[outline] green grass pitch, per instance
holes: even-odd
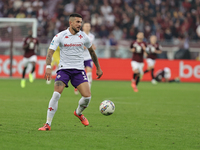
[[[149,82],[140,82],[138,87],[139,93],[134,93],[128,81],[94,81],[92,85],[92,99],[90,105],[84,112],[90,123],[89,127],[84,127],[80,122],[73,114],[77,106],[80,95],[74,95],[72,86],[64,90],[59,102],[58,110],[55,115],[52,124],[52,131],[38,131],[38,128],[42,126],[46,121],[46,115],[48,104],[53,92],[53,83],[50,85],[46,85],[45,80],[36,80],[32,83],[27,82],[25,89],[20,88],[20,79],[0,79],[0,149],[3,150],[90,150],[179,150],[200,150],[200,84],[196,83],[160,83],[157,85],[153,85]],[[112,100],[115,104],[116,108],[114,114],[107,116],[102,115],[99,111],[99,106],[102,101],[107,99]]]

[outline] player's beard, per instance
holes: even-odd
[[[76,28],[72,27],[72,28],[76,34],[77,33],[79,32]]]

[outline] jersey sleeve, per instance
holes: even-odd
[[[60,34],[56,34],[58,35],[55,35],[50,44],[49,49],[51,49],[55,51],[59,45],[60,41]]]
[[[88,36],[85,37],[85,41],[84,45],[86,48],[90,48],[92,45],[92,43],[90,41]]]

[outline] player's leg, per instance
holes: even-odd
[[[34,80],[33,74],[35,70],[35,67],[36,63],[35,62],[31,62],[32,66],[31,74],[30,72],[29,75],[29,81],[32,83]]]
[[[92,79],[92,74],[93,62],[91,58],[90,60],[84,61],[84,64],[86,71],[87,76],[90,89],[91,89]]]
[[[37,57],[38,56],[34,55],[29,58],[29,63],[30,61],[32,65],[32,69],[30,74],[29,72],[29,81],[32,83],[34,80],[33,74],[35,70],[36,63],[37,59]]]
[[[138,91],[136,84],[137,79],[139,76],[139,66],[137,62],[136,61],[132,61],[131,63],[133,74],[133,78],[131,84],[132,87],[135,92],[139,92]]]
[[[47,114],[47,120],[46,124],[47,122],[51,127],[51,123],[55,113],[56,113],[58,106],[58,101],[60,98],[62,92],[66,85],[63,81],[55,81],[54,86],[54,91],[52,96],[49,102]]]
[[[148,57],[146,60],[147,64],[147,68],[144,72],[144,74],[150,71],[151,69],[151,61]]]
[[[74,94],[77,95],[79,94],[79,92],[77,88],[75,86],[74,90]],[[85,66],[85,62],[84,60],[84,64]]]
[[[87,126],[88,124],[89,126],[89,123],[87,119],[86,119],[82,113],[88,106],[90,102],[91,98],[91,94],[87,78],[86,74],[84,70],[83,71],[77,70],[74,75],[71,80],[72,85],[76,88],[77,88],[80,93],[82,96],[80,100],[79,101],[77,109],[74,111],[74,115],[80,119],[82,123],[83,124]]]
[[[138,71],[139,69],[139,74],[136,81],[136,85],[137,87],[141,78],[142,78],[141,75],[143,75],[143,71],[144,63],[138,63],[139,66]]]
[[[21,83],[21,87],[24,88],[25,86],[25,81],[26,83],[25,76],[28,64],[28,58],[25,58],[24,56],[23,60],[23,64],[24,68],[23,69]]]
[[[81,84],[77,86],[77,88],[82,96],[80,100],[79,101],[77,109],[74,111],[74,115],[78,117],[81,121],[83,125],[87,126],[89,125],[89,121],[86,119],[82,113],[88,106],[90,102],[91,98],[91,95],[89,86],[88,82],[85,82],[81,83]]]
[[[65,71],[60,70],[57,72],[57,76],[55,80],[54,87],[54,91],[52,96],[49,102],[47,113],[47,120],[45,126],[42,127],[37,130],[50,130],[51,128],[51,123],[56,112],[58,108],[58,100],[60,99],[61,95],[62,92],[65,87],[68,87],[68,82],[70,78],[69,75],[64,72]]]
[[[153,60],[151,59],[150,65],[151,69],[150,67],[151,71],[152,82],[151,80],[152,84],[157,84],[157,81],[155,80],[154,71],[155,64],[155,60]]]
[[[79,101],[79,104],[77,110],[76,108],[76,113],[79,115],[81,115],[84,109],[88,107],[91,97],[91,95],[88,82],[84,82],[82,83],[78,86],[77,87],[77,88],[79,91],[82,97]]]
[[[90,90],[91,89],[92,79],[92,68],[87,66],[86,69],[87,74],[86,72],[87,76],[89,85]]]
[[[175,82],[179,83],[180,82],[180,78],[178,77],[177,77],[173,79],[168,79],[168,82],[171,83]]]
[[[155,76],[156,83],[157,82],[162,82],[162,78],[163,78],[161,74],[161,72],[157,72]]]

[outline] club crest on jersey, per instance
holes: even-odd
[[[59,79],[61,76],[62,75],[57,75],[57,79]]]
[[[65,36],[65,38],[70,38],[67,36]]]
[[[81,35],[79,35],[80,40],[82,38],[84,37]]]

